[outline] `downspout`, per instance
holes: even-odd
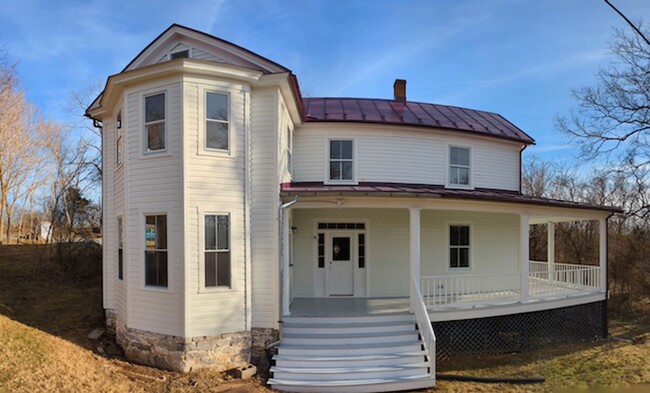
[[[606,295],[604,311],[603,320],[604,318],[603,333],[603,338],[608,338],[608,325],[609,321],[608,308],[608,301],[610,296],[609,291],[609,260],[608,256],[609,252],[609,231],[608,220],[616,213],[610,213],[605,219],[605,254],[605,272],[600,272],[606,275],[606,286],[605,295]]]

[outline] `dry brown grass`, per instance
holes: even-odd
[[[38,246],[0,246],[0,392],[261,392],[271,392],[259,381],[248,382],[231,380],[225,375],[207,370],[188,374],[175,373],[132,364],[118,357],[106,358],[96,352],[97,343],[86,338],[87,333],[102,323],[100,277],[82,281],[70,279],[50,265],[34,266],[34,253]],[[634,321],[612,323],[611,334],[632,341],[628,342],[610,340],[572,346],[554,347],[532,353],[474,357],[470,359],[460,359],[442,366],[441,372],[455,374],[490,377],[546,377],[546,383],[534,385],[483,384],[439,381],[435,392],[553,392],[568,388],[581,388],[583,393],[585,387],[624,386],[650,382],[650,318]],[[637,392],[650,391],[650,387],[640,388]]]

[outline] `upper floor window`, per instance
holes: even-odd
[[[292,146],[293,140],[292,131],[290,127],[287,127],[287,139],[286,152],[287,166],[287,170],[289,174],[292,174],[293,169],[292,166]]]
[[[348,182],[353,181],[354,177],[353,142],[352,140],[329,140],[329,180],[334,182],[341,181]]]
[[[208,214],[204,216],[205,234],[204,256],[205,272],[205,287],[231,287],[231,263],[230,240],[230,228],[229,215],[225,214]]]
[[[207,149],[222,150],[229,150],[229,96],[225,94],[211,92],[207,92],[206,96],[205,125],[205,132],[206,138],[205,145]]]
[[[468,148],[451,146],[449,152],[449,175],[448,184],[452,186],[470,187],[470,181],[470,149]]]
[[[116,143],[116,165],[119,166],[122,164],[123,156],[123,143],[122,120],[122,115],[120,111],[117,116],[115,121],[117,134]]]
[[[159,215],[146,215],[145,238],[145,286],[168,287],[168,261],[167,238],[167,216],[163,214]]]
[[[453,269],[458,268],[469,268],[470,264],[470,227],[467,225],[449,225],[450,255],[449,267]]]
[[[118,279],[123,280],[123,220],[121,216],[117,218],[117,226],[118,248]]]
[[[144,105],[145,107],[145,124],[146,152],[153,152],[163,150],[165,149],[165,140],[166,136],[165,127],[165,120],[166,116],[165,112],[165,93],[157,93],[157,94],[146,96]]]

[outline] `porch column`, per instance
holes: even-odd
[[[551,280],[555,277],[550,275],[555,271],[555,224],[552,222],[548,222],[547,225],[547,267],[549,276],[548,279]]]
[[[409,309],[412,314],[415,310],[415,304],[417,295],[416,294],[415,287],[413,283],[413,278],[416,278],[419,283],[420,275],[420,213],[421,209],[417,207],[409,207],[410,219],[410,296]]]
[[[287,208],[282,210],[282,214],[281,218],[282,222],[282,230],[281,234],[282,238],[282,279],[282,312],[283,316],[290,316],[290,300],[289,263],[290,263],[289,258],[290,253],[289,251],[290,213],[291,210]]]
[[[520,297],[520,303],[529,303],[529,215],[523,212],[520,216],[520,265],[521,279],[520,286],[521,290]]]
[[[604,217],[599,220],[599,267],[600,281],[599,285],[601,293],[606,293],[607,289],[607,221]]]

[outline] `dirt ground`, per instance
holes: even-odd
[[[205,370],[184,374],[129,363],[109,335],[98,341],[87,339],[88,333],[102,325],[101,292],[101,270],[93,274],[71,277],[43,258],[37,246],[0,246],[0,392],[266,392],[270,392],[263,378],[244,381],[233,379],[228,374]],[[558,346],[535,352],[457,359],[440,366],[439,372],[463,375],[490,377],[545,377],[546,383],[530,385],[485,384],[439,381],[435,392],[589,392],[648,392],[650,387],[640,385],[650,383],[650,318],[646,317],[625,321],[612,321],[609,332],[617,338],[570,346]]]

